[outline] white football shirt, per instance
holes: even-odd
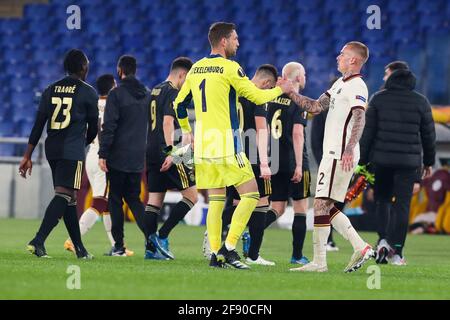
[[[326,93],[330,98],[330,104],[325,126],[323,145],[323,157],[326,158],[340,159],[350,138],[354,120],[352,117],[352,111],[356,108],[366,109],[368,97],[368,90],[366,85],[359,74],[351,76],[344,80],[341,76]],[[360,156],[359,143],[355,146],[354,153],[354,159],[358,160]]]

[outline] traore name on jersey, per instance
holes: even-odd
[[[38,112],[45,114],[47,121],[47,137],[45,145],[46,155],[48,159],[62,159],[83,161],[85,157],[86,131],[88,119],[98,119],[98,110],[97,105],[98,97],[95,89],[83,81],[72,77],[68,76],[52,84],[43,92]]]

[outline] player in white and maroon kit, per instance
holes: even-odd
[[[327,271],[326,252],[327,239],[330,232],[330,223],[343,237],[351,242],[354,252],[344,272],[351,272],[356,270],[373,255],[373,250],[357,233],[346,216],[334,206],[335,202],[344,202],[346,192],[359,158],[359,146],[358,142],[363,132],[365,121],[365,109],[368,98],[368,92],[367,87],[361,77],[360,70],[367,60],[369,55],[369,50],[365,45],[359,42],[354,41],[346,44],[337,58],[338,70],[343,74],[327,92],[321,95],[317,101],[300,95],[294,91],[289,95],[294,102],[310,113],[317,114],[328,109],[328,113],[325,125],[323,148],[323,157],[319,166],[314,206],[314,230],[313,234],[314,250],[314,261],[299,268],[290,269],[293,271],[306,271],[323,272]]]
[[[86,171],[90,185],[92,190],[93,200],[92,206],[87,209],[82,215],[79,221],[81,235],[85,235],[90,228],[94,225],[98,217],[102,215],[105,229],[105,230],[113,247],[115,243],[111,233],[111,218],[108,211],[107,188],[108,190],[106,175],[98,166],[98,162],[99,158],[98,154],[99,148],[99,141],[97,136],[90,146],[86,158]],[[96,84],[99,95],[98,105],[99,113],[99,129],[103,121],[104,112],[107,96],[110,90],[116,86],[116,83],[113,75],[109,74],[106,74],[101,76],[97,79]],[[69,239],[63,244],[66,250],[74,252],[73,243]],[[133,255],[132,251],[127,250],[127,255]]]

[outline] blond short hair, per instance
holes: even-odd
[[[361,42],[356,41],[347,42],[345,46],[347,46],[354,50],[362,59],[362,64],[365,64],[367,61],[369,57],[369,50],[367,46]]]
[[[305,72],[303,65],[297,62],[289,62],[283,67],[282,71],[282,75],[290,80],[294,80],[295,78],[304,74]]]

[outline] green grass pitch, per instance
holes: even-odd
[[[0,219],[0,299],[194,299],[390,299],[450,299],[450,236],[408,236],[405,253],[408,263],[407,267],[380,266],[381,289],[368,289],[367,282],[372,283],[367,272],[368,266],[376,265],[372,260],[356,273],[344,274],[343,270],[351,254],[351,248],[345,240],[335,235],[341,251],[328,253],[329,272],[324,274],[307,274],[290,272],[291,234],[289,230],[269,229],[266,233],[262,250],[263,257],[277,262],[275,267],[254,266],[249,271],[211,269],[202,255],[201,249],[204,227],[178,226],[171,234],[171,248],[177,259],[173,261],[144,261],[143,256],[143,238],[135,224],[126,224],[126,241],[130,249],[135,250],[135,256],[130,258],[102,256],[110,248],[102,223],[97,223],[84,238],[85,245],[96,258],[91,261],[79,261],[70,253],[63,250],[63,243],[66,238],[66,231],[61,221],[47,240],[46,247],[51,259],[39,259],[25,251],[25,247],[38,228],[40,221]],[[80,267],[81,290],[69,290],[66,285],[68,277],[67,268],[72,264]],[[305,255],[312,257],[312,233],[308,232],[305,244]],[[375,233],[363,233],[363,237],[372,243],[377,239]]]

